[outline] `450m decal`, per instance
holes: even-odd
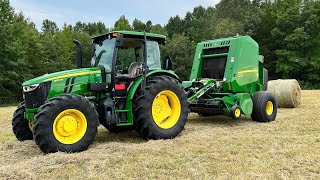
[[[64,91],[64,93],[68,93],[67,94],[71,93],[74,85],[75,77],[71,77],[73,78],[68,78],[66,81]]]

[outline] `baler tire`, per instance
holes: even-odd
[[[31,140],[33,139],[33,136],[32,131],[29,126],[28,122],[29,121],[24,118],[25,106],[24,102],[21,102],[14,113],[12,121],[12,126],[13,132],[18,140],[20,141]]]
[[[133,103],[134,107],[133,106],[134,111],[133,111],[135,119],[134,123],[134,127],[141,137],[147,140],[150,139],[170,139],[174,138],[183,130],[185,125],[187,121],[188,113],[188,101],[182,86],[179,81],[175,79],[168,76],[156,76],[148,79],[146,84],[145,91],[141,90],[138,91]],[[158,124],[154,118],[153,109],[153,104],[157,98],[162,97],[161,93],[164,91],[169,91],[175,95],[179,100],[180,113],[178,117],[173,119],[177,120],[173,125],[166,127],[162,127]],[[174,117],[174,112],[164,120],[164,124],[168,119],[170,122],[171,115]],[[170,104],[170,108],[176,106],[169,103],[170,99],[167,95],[168,104]]]
[[[277,103],[275,97],[270,93],[264,91],[261,91],[254,93],[252,97],[253,105],[253,111],[251,115],[251,117],[253,121],[262,122],[270,122],[275,120],[277,113]],[[269,114],[268,115],[267,108],[269,102],[272,106],[272,112]]]
[[[51,153],[59,151],[66,152],[78,152],[86,150],[93,142],[95,137],[97,133],[97,128],[99,124],[98,118],[98,114],[95,108],[90,101],[83,97],[79,95],[67,94],[63,94],[50,99],[43,105],[39,108],[38,113],[35,117],[35,120],[33,128],[33,135],[36,143],[43,153]],[[68,111],[80,112],[84,118],[77,117],[76,122],[77,120],[76,131],[81,128],[84,132],[83,136],[79,135],[79,139],[74,140],[74,143],[61,142],[64,137],[61,135],[57,135],[58,130],[56,130],[55,123],[58,123],[60,115],[64,115],[69,113],[62,113]],[[79,122],[83,121],[82,126],[86,126],[83,130]]]
[[[235,106],[232,106],[230,110],[230,114],[233,119],[238,120],[241,116],[241,107],[237,105],[233,105]]]

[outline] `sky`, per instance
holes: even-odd
[[[145,0],[120,0],[116,1],[98,0],[10,0],[11,4],[16,11],[21,12],[28,18],[35,23],[37,28],[41,29],[43,19],[47,19],[57,22],[58,27],[62,27],[64,23],[70,24],[74,24],[78,21],[85,22],[95,22],[99,21],[104,22],[107,27],[109,28],[114,26],[114,22],[122,15],[126,16],[130,23],[132,23],[135,17],[143,22],[150,20],[155,24],[159,24],[163,25],[166,24],[170,17],[177,15],[184,17],[187,11],[192,11],[194,7],[201,5],[205,7],[214,6],[221,0]]]

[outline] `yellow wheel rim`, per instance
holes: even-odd
[[[155,97],[155,98],[152,105],[152,113],[153,119],[157,125],[161,128],[166,129],[172,128],[178,121],[180,116],[181,110],[181,106],[180,101],[177,95],[173,92],[169,90],[165,90],[161,92]]]
[[[241,110],[238,108],[236,108],[235,113],[235,117],[240,117],[241,113]]]
[[[32,131],[33,123],[34,125],[34,120],[28,120],[28,125],[31,131]]]
[[[266,107],[266,111],[267,115],[272,115],[273,111],[273,103],[270,101],[268,101]]]
[[[78,110],[74,109],[67,109],[59,114],[54,121],[53,128],[53,132],[56,139],[60,142],[64,144],[73,144],[79,141],[84,135],[87,129],[87,122],[86,118],[83,113]]]

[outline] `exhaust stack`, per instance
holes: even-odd
[[[77,47],[77,68],[82,68],[82,61],[83,57],[82,52],[82,48],[83,44],[79,41],[75,39],[74,38],[73,42]]]

